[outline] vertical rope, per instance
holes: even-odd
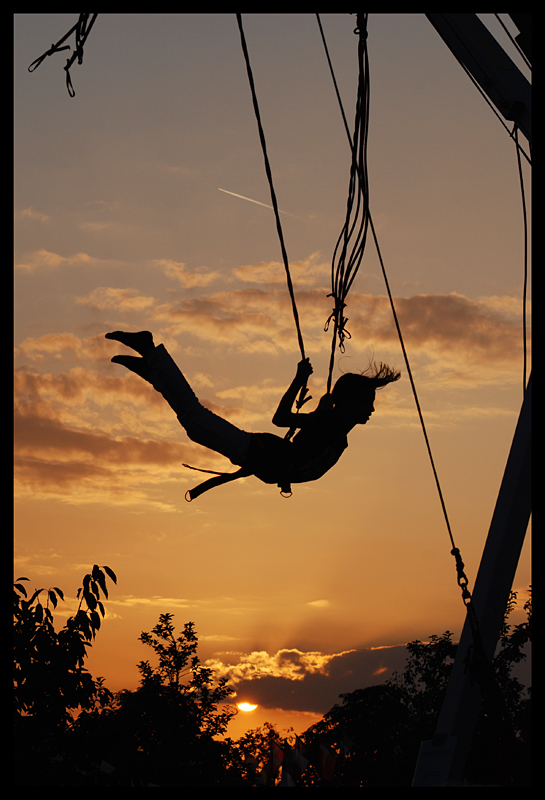
[[[434,461],[418,396],[402,334],[389,284],[371,215],[369,214],[370,225],[387,291],[393,316],[409,378],[429,457],[446,525],[453,550],[452,553],[455,557],[459,552],[456,548],[437,472]],[[463,573],[463,562],[461,565]]]
[[[253,104],[262,148],[266,171],[276,223],[287,281],[288,289],[290,295],[300,351],[303,360],[305,357],[305,353],[294,292],[280,218],[267,149],[255,87],[242,22],[242,14],[236,14],[246,66],[252,97]]]
[[[252,98],[264,160],[266,173],[269,185],[272,203],[275,216],[276,224],[286,276],[287,284],[290,297],[300,351],[302,360],[306,358],[293,286],[280,218],[276,195],[274,188],[272,173],[268,156],[266,141],[263,128],[247,46],[242,23],[242,14],[236,14],[251,92]],[[296,403],[297,412],[309,399],[306,380],[300,390]],[[292,427],[285,435],[285,439],[290,440],[297,429]]]
[[[367,215],[384,279],[393,317],[409,378],[420,422],[438,493],[444,518],[451,544],[451,553],[454,557],[456,562],[457,580],[462,592],[462,598],[464,602],[472,612],[471,601],[471,594],[468,588],[468,580],[464,571],[464,564],[461,558],[460,552],[455,543],[447,511],[426,428],[417,392],[403,338],[383,260],[371,215],[368,208]],[[338,89],[337,95],[350,146],[353,154],[355,147],[347,125],[343,107]],[[328,54],[328,60],[335,87],[336,83],[331,62]],[[325,48],[327,54],[327,48],[321,24],[320,29]]]

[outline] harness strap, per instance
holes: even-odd
[[[208,490],[220,485],[251,474],[246,469],[242,468],[232,473],[217,473],[216,477],[208,479],[194,488],[186,492],[185,497],[186,501],[190,502],[195,499]]]
[[[250,469],[242,467],[238,470],[232,473],[222,473],[199,469],[183,463],[183,466],[203,472],[212,473],[215,477],[206,480],[194,488],[187,491],[185,495],[186,502],[190,502],[198,497],[205,492],[211,489],[242,477],[246,477],[254,474]],[[277,485],[283,497],[290,497],[292,493],[291,482],[287,479],[283,479]]]

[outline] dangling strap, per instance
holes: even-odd
[[[198,497],[203,493],[215,487],[234,480],[238,478],[247,476],[252,473],[242,468],[237,471],[232,473],[214,473],[216,477],[208,479],[193,489],[187,491],[185,495],[186,501],[190,502]],[[200,471],[211,472],[205,470]]]
[[[231,473],[222,473],[196,468],[186,464],[182,465],[186,467],[215,475],[215,477],[207,480],[200,484],[196,487],[186,492],[185,497],[186,501],[190,502],[195,499],[208,490],[232,481],[239,478],[248,476],[254,474],[246,468],[241,468],[235,472]],[[277,484],[282,497],[291,497],[292,492],[291,485],[289,480],[285,480]]]

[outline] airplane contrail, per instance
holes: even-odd
[[[242,195],[231,192],[218,187],[218,190],[231,195],[273,210],[274,210],[272,206],[250,198],[246,197]],[[285,214],[291,217],[298,219],[304,219],[298,216],[280,210],[279,213]]]

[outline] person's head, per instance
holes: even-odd
[[[374,401],[377,390],[399,379],[400,373],[381,363],[371,363],[364,373],[344,373],[336,382],[331,393],[335,407],[340,411],[353,417],[356,422],[363,424],[367,422],[374,410]]]

